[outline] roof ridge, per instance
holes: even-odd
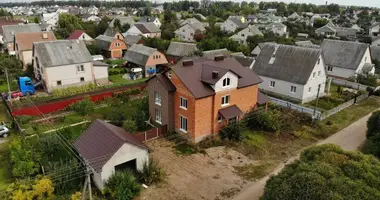
[[[120,134],[113,130],[110,126],[114,126],[115,125],[113,125],[109,123],[107,123],[99,119],[95,120],[101,122],[104,126],[106,128],[113,133],[120,139],[125,143],[126,141],[126,139],[120,135]],[[121,128],[116,126],[114,127]]]

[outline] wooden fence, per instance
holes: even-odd
[[[167,126],[165,125],[166,126],[156,127],[151,129],[147,131],[141,132],[133,135],[139,141],[144,143],[148,141],[156,139],[164,135],[167,131]]]

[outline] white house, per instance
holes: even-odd
[[[93,173],[92,177],[95,184],[98,189],[102,191],[104,184],[115,172],[127,169],[142,171],[144,164],[148,164],[149,160],[149,148],[144,144],[122,128],[113,125],[105,122],[98,119],[92,123],[88,129],[82,133],[82,134],[74,143],[75,148],[77,149],[81,157],[82,157],[89,163],[90,169]]]
[[[374,23],[369,29],[369,35],[372,36],[377,36],[380,32],[380,22],[376,22],[378,23]]]
[[[281,36],[283,36],[287,34],[287,26],[281,23],[273,22],[275,23],[272,23],[268,24],[265,28],[270,31]]]
[[[57,88],[63,88],[71,86],[79,86],[92,83],[97,84],[101,84],[103,80],[99,82],[94,78],[98,76],[101,77],[105,75],[95,75],[92,58],[84,42],[79,40],[55,40],[57,41],[41,42],[37,42],[33,44],[33,65],[35,77],[37,80],[41,80],[46,91],[50,93]]]
[[[257,26],[253,25],[249,25],[248,27],[242,30],[230,37],[230,39],[231,39],[238,42],[242,44],[247,44],[247,39],[249,36],[260,35],[258,36],[263,36],[263,34],[259,29]]]
[[[152,22],[142,23],[138,22],[140,23],[136,23],[129,28],[123,35],[131,35],[148,37],[153,38],[155,37],[160,38],[161,36],[161,30],[153,23]]]
[[[346,41],[334,40],[325,39],[321,46],[323,53],[326,65],[326,70],[328,75],[334,77],[346,79],[357,75],[358,74],[374,74],[375,70],[374,65],[372,62],[369,45],[363,43]]]
[[[247,21],[246,21],[245,17],[241,16],[229,16],[227,20],[222,23],[221,26],[220,25],[222,31],[229,32],[234,32],[238,29],[242,29],[247,27],[248,25]]]
[[[55,12],[53,13],[45,13],[42,15],[42,19],[41,22],[43,23],[53,25],[51,26],[56,27],[58,24],[59,17],[60,13],[59,12]]]
[[[158,28],[160,28],[162,24],[158,17],[148,16],[140,18],[139,22],[143,23],[150,22],[154,23]]]
[[[314,100],[317,96],[319,87],[319,97],[324,96],[326,77],[325,64],[321,49],[309,48],[286,45],[277,45],[265,44],[261,50],[261,52],[253,65],[253,69],[260,77],[264,81],[260,84],[259,88],[270,94],[274,94],[283,96],[304,103]]]
[[[175,31],[176,38],[177,38],[183,41],[190,42],[195,42],[194,36],[197,31],[204,32],[205,32],[205,29],[202,23],[187,23]]]

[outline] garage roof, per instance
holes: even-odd
[[[89,164],[95,171],[100,172],[102,168],[115,153],[121,148],[123,144],[128,143],[139,147],[144,150],[148,150],[148,147],[141,142],[135,139],[133,135],[127,132],[123,129],[98,119],[92,123],[88,129],[73,143],[75,147],[81,155],[83,157],[84,157]]]

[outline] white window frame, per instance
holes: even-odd
[[[315,79],[316,75],[316,71],[315,73],[314,71],[312,77],[313,75],[313,79]]]
[[[162,114],[161,110],[155,109],[155,121],[160,124],[162,124]]]
[[[77,73],[84,73],[85,72],[84,65],[78,65],[76,66],[77,70]]]
[[[185,117],[181,115],[180,116],[180,128],[179,130],[185,133],[187,133],[188,127],[188,119]],[[186,127],[184,127],[184,122],[186,122]],[[185,128],[187,129],[184,129]]]
[[[292,93],[296,93],[296,88],[297,90],[296,86],[291,86],[290,92]],[[293,91],[293,89],[294,89],[294,90]]]
[[[221,106],[224,107],[222,106],[226,106],[230,105],[230,95],[224,95],[226,96],[222,96],[221,101]]]
[[[332,66],[328,66],[327,69],[327,71],[332,72],[333,71],[333,67]]]
[[[161,106],[162,99],[161,94],[155,91],[154,94],[155,104]]]
[[[224,87],[225,88],[230,86],[231,84],[231,80],[228,76],[227,78],[224,78],[222,83],[222,87]]]
[[[275,88],[275,81],[270,81],[270,86],[271,88]],[[273,83],[273,84],[272,85],[272,83]]]
[[[181,96],[180,99],[180,106],[179,107],[184,110],[187,110],[188,106],[188,100],[185,98]]]

